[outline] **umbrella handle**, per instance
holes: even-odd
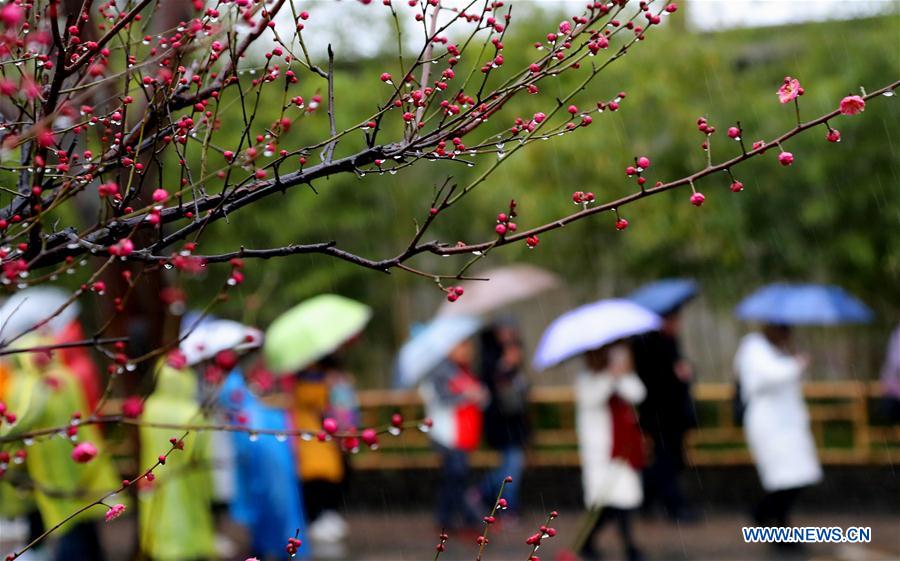
[[[572,551],[576,553],[580,552],[582,548],[590,536],[592,529],[600,515],[603,506],[594,506],[589,509],[582,517],[572,544]]]
[[[604,506],[601,504],[591,506],[587,512],[583,515],[572,545],[575,553],[580,552],[586,541],[590,538],[593,527],[599,517]],[[611,489],[614,485],[616,477],[607,482],[606,490]]]

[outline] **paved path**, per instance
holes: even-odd
[[[740,529],[747,519],[732,512],[709,512],[696,524],[678,526],[661,520],[635,519],[635,533],[648,561],[889,561],[900,561],[900,515],[878,514],[855,515],[841,514],[797,514],[794,523],[799,526],[871,526],[873,543],[865,545],[810,544],[802,554],[788,557],[766,545],[743,543]],[[433,561],[438,530],[433,526],[430,512],[407,512],[388,514],[371,512],[352,515],[349,519],[350,536],[343,551],[330,551],[320,546],[313,561],[337,560],[349,561]],[[531,548],[523,542],[545,520],[534,513],[525,517],[514,527],[500,522],[491,532],[483,561],[525,561]],[[109,525],[103,525],[104,541],[108,548],[110,561],[128,561],[133,547],[134,517],[127,516]],[[580,512],[562,512],[554,525],[559,535],[545,543],[538,553],[543,561],[556,561],[558,553],[569,545],[579,521]],[[477,549],[475,533],[467,535],[453,535],[439,561],[474,561]],[[614,528],[610,525],[601,536],[599,542],[606,561],[623,559]],[[0,532],[0,545],[5,554],[15,544],[8,542],[11,532]],[[242,542],[242,532],[235,528],[226,528],[223,534]],[[244,561],[246,554],[223,557],[223,561]]]
[[[635,524],[636,535],[649,561],[732,561],[765,561],[785,559],[806,559],[813,561],[900,561],[900,516],[797,515],[794,523],[799,526],[872,526],[872,543],[865,545],[810,544],[802,554],[788,557],[766,545],[744,544],[739,528],[747,523],[746,519],[733,513],[708,514],[696,524],[679,526],[660,520],[636,519]],[[352,516],[349,521],[352,531],[347,552],[338,558],[356,561],[426,561],[433,558],[436,531],[427,512],[410,514]],[[525,561],[530,550],[524,541],[544,520],[534,517],[527,517],[514,528],[501,526],[493,533],[484,557],[485,561]],[[578,523],[579,513],[562,513],[556,524],[559,534],[537,552],[544,561],[553,561],[560,550],[568,545]],[[477,550],[473,535],[465,536],[451,536],[446,553],[441,556],[442,561],[472,561]],[[605,560],[622,559],[615,530],[611,524],[601,536],[599,541]]]

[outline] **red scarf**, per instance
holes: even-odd
[[[622,458],[636,470],[641,470],[645,465],[645,460],[642,437],[633,406],[617,395],[613,395],[609,401],[613,429],[612,458]]]

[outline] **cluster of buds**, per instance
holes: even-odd
[[[292,538],[289,538],[287,544],[285,548],[286,552],[292,557],[297,554],[302,544],[302,540],[293,536]]]
[[[597,111],[602,112],[606,110],[613,112],[617,111],[620,107],[620,103],[626,98],[626,92],[620,91],[613,99],[606,102],[598,101],[596,105],[597,105]]]
[[[450,302],[454,302],[458,300],[464,293],[464,288],[460,286],[451,286],[444,289],[447,294],[447,300]]]
[[[439,553],[437,554],[444,552],[446,549],[446,545],[445,545],[449,538],[448,534],[445,532],[441,532],[439,535],[439,543],[435,545],[435,550]]]
[[[558,517],[558,513],[554,511],[549,514],[548,523],[540,526],[537,532],[528,537],[525,543],[532,546],[534,552],[542,545],[542,541],[556,536],[557,530],[547,524]],[[533,553],[529,558],[529,561],[540,561]]]
[[[699,117],[697,121],[697,125],[699,132],[703,133],[707,137],[701,145],[701,148],[705,151],[709,150],[709,137],[716,132],[716,128],[708,123],[707,119],[703,117]]]
[[[517,227],[516,223],[511,220],[517,216],[516,208],[517,204],[515,200],[510,200],[508,213],[499,213],[497,216],[495,230],[496,234],[501,237],[505,236],[507,233],[516,231]]]
[[[626,176],[631,177],[636,177],[638,185],[643,189],[643,185],[646,183],[646,179],[642,174],[650,167],[651,163],[649,157],[644,156],[634,158],[635,164],[627,166],[625,170]]]
[[[575,204],[580,205],[585,208],[590,204],[595,201],[595,196],[593,192],[574,191],[572,195],[572,199]]]

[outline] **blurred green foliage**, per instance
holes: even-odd
[[[612,214],[601,215],[542,236],[539,248],[527,251],[524,243],[491,253],[485,265],[524,260],[559,272],[568,282],[575,300],[595,298],[602,292],[624,292],[636,282],[671,275],[697,277],[705,286],[708,299],[724,309],[761,282],[788,279],[838,283],[860,296],[888,323],[896,319],[900,301],[900,161],[897,157],[899,109],[897,96],[871,101],[863,115],[835,119],[843,141],[834,145],[825,140],[826,127],[796,137],[784,145],[797,159],[789,169],[778,164],[776,149],[733,170],[746,187],[742,193],[730,193],[728,175],[703,179],[695,186],[708,197],[702,209],[691,206],[686,188],[637,202],[621,211],[632,223],[626,232],[616,232]],[[426,239],[480,241],[491,238],[496,213],[505,210],[511,197],[519,202],[521,229],[573,212],[572,191],[593,191],[602,202],[636,189],[623,170],[638,154],[651,157],[650,184],[686,175],[706,165],[695,120],[704,115],[719,131],[712,139],[713,162],[738,155],[739,145],[725,136],[725,129],[740,119],[748,142],[776,137],[794,125],[793,106],[779,104],[775,92],[785,75],[796,76],[807,90],[800,103],[802,116],[811,118],[835,108],[841,97],[862,87],[874,90],[900,76],[900,16],[698,34],[670,24],[654,30],[625,57],[605,70],[575,102],[583,109],[627,91],[620,112],[595,114],[593,126],[519,150],[455,209],[439,219]],[[435,186],[449,176],[464,185],[496,158],[489,154],[471,168],[459,163],[423,163],[395,174],[345,175],[314,183],[315,190],[300,186],[238,212],[206,232],[199,250],[204,253],[334,240],[340,247],[374,259],[393,255],[404,247],[427,212]],[[327,290],[357,298],[375,306],[379,325],[369,339],[383,359],[404,336],[410,321],[426,319],[442,297],[427,279],[397,272],[386,275],[323,256],[303,255],[248,263],[246,282],[220,312],[263,325],[298,300]],[[388,36],[381,56],[353,61],[338,56],[335,104],[339,130],[365,119],[389,93],[377,78],[382,71],[398,72]],[[484,128],[494,133],[511,125],[514,118],[548,110],[582,78],[583,72],[546,82],[539,95],[517,98]],[[542,13],[513,21],[505,40],[506,68],[524,67],[535,55],[532,42],[554,28],[559,19]],[[327,136],[325,108],[297,123],[282,146],[289,148]],[[277,118],[283,93],[271,86],[262,97],[255,135]],[[464,259],[421,256],[411,264],[428,271],[455,272]],[[240,114],[223,108],[223,131],[233,130],[234,142],[216,141],[221,147],[236,147],[241,124]],[[323,91],[323,80],[302,74],[298,92],[306,98]],[[199,297],[209,297],[217,288],[212,279],[198,279],[187,287]],[[341,141],[336,155],[351,153],[364,143],[361,132]],[[167,167],[164,181],[176,181],[180,169],[174,164]],[[386,140],[400,128],[396,123],[382,133]]]

